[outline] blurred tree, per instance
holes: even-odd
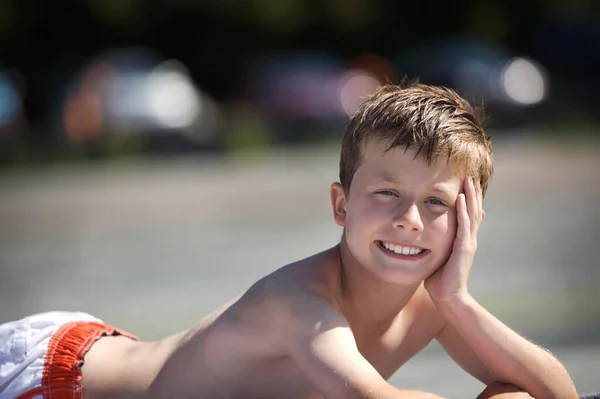
[[[510,24],[509,16],[505,4],[500,2],[474,2],[469,17],[469,30],[471,34],[498,42],[506,42],[509,34]]]
[[[573,20],[575,21],[584,19],[597,18],[598,14],[600,11],[600,2],[593,0],[572,0],[568,1],[556,0],[548,0],[544,8],[548,16],[565,20]]]
[[[375,1],[359,0],[326,0],[326,5],[327,11],[334,21],[350,28],[358,29],[363,28],[375,22],[379,14],[381,4]]]
[[[100,20],[110,25],[133,26],[139,26],[140,23],[145,13],[143,11],[144,3],[140,0],[88,0],[87,4],[89,8],[98,18]]]
[[[156,49],[168,57],[177,58],[187,65],[198,84],[219,100],[234,94],[241,84],[247,65],[262,55],[283,50],[308,49],[331,51],[351,59],[361,53],[372,53],[391,57],[419,42],[452,35],[475,35],[495,40],[523,54],[527,54],[532,46],[530,38],[544,19],[598,21],[599,2],[595,0],[491,0],[487,1],[473,0],[400,2],[396,0],[58,0],[0,0],[0,64],[4,68],[16,68],[24,77],[28,85],[27,114],[34,122],[43,120],[45,110],[56,101],[56,89],[87,59],[103,49],[124,46],[148,46]]]
[[[306,26],[309,15],[307,5],[305,0],[253,0],[252,3],[254,10],[254,17],[258,19],[259,23],[275,33],[285,33],[296,32]]]

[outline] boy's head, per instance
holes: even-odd
[[[340,167],[340,183],[332,184],[331,199],[336,223],[344,228],[344,241],[353,258],[385,279],[403,284],[419,283],[446,262],[451,253],[457,227],[456,202],[465,178],[472,177],[479,180],[484,193],[493,173],[491,145],[473,108],[452,90],[415,83],[405,83],[399,86],[388,85],[381,88],[364,103],[350,122],[343,140]]]
[[[363,103],[349,123],[343,138],[340,163],[340,181],[345,191],[349,193],[354,175],[363,160],[363,150],[367,141],[374,138],[384,140],[388,145],[388,150],[400,147],[414,150],[430,164],[439,160],[445,160],[454,168],[456,173],[464,177],[470,176],[480,180],[484,196],[493,173],[491,142],[483,130],[481,117],[471,105],[452,90],[418,83],[405,81],[399,85],[386,85],[381,87]]]

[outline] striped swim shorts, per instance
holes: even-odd
[[[30,399],[37,398],[68,399],[83,398],[81,365],[83,365],[84,356],[94,343],[103,336],[123,335],[134,339],[138,339],[130,334],[111,326],[88,314],[76,312],[62,312],[58,311],[36,314],[0,325],[0,399]]]

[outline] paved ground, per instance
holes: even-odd
[[[286,263],[333,245],[341,232],[332,222],[328,205],[328,186],[336,177],[338,152],[327,147],[273,153],[233,160],[189,158],[158,162],[124,162],[105,165],[52,168],[0,175],[0,322],[31,313],[50,309],[85,310],[150,340],[186,327],[261,276]],[[495,143],[497,172],[486,201],[487,216],[480,235],[480,247],[470,284],[474,295],[509,325],[551,349],[565,362],[581,392],[600,391],[600,304],[595,293],[600,285],[599,257],[600,217],[600,156],[598,144],[567,146],[547,145],[530,139]],[[432,390],[456,399],[477,393],[482,387],[451,363],[434,345],[392,377],[395,384]]]

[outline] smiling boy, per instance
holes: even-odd
[[[521,337],[480,306],[470,295],[466,284],[477,246],[477,232],[484,215],[482,201],[493,173],[491,144],[471,106],[451,90],[414,83],[405,83],[399,86],[385,85],[369,98],[350,122],[343,140],[340,165],[340,182],[331,186],[331,201],[334,221],[344,229],[339,245],[279,269],[255,283],[248,290],[189,329],[158,342],[140,342],[96,321],[103,333],[90,337],[89,333],[71,334],[73,324],[58,321],[46,334],[54,351],[66,334],[78,342],[70,384],[89,398],[382,398],[433,398],[434,394],[392,386],[386,380],[435,338],[461,367],[488,386],[480,397],[578,398],[577,393],[564,367],[548,352]],[[14,361],[13,380],[0,378],[0,398],[7,397],[7,386],[20,381],[15,398],[35,397],[23,392],[60,392],[60,381],[52,381],[53,358],[46,354],[45,373],[39,380],[20,378],[30,370],[26,354],[20,362]],[[0,336],[17,330],[13,321],[0,328]],[[0,350],[0,356],[19,357],[13,349]],[[37,315],[49,324],[57,315]],[[22,320],[23,329],[33,324]],[[76,327],[89,326],[89,319]]]

